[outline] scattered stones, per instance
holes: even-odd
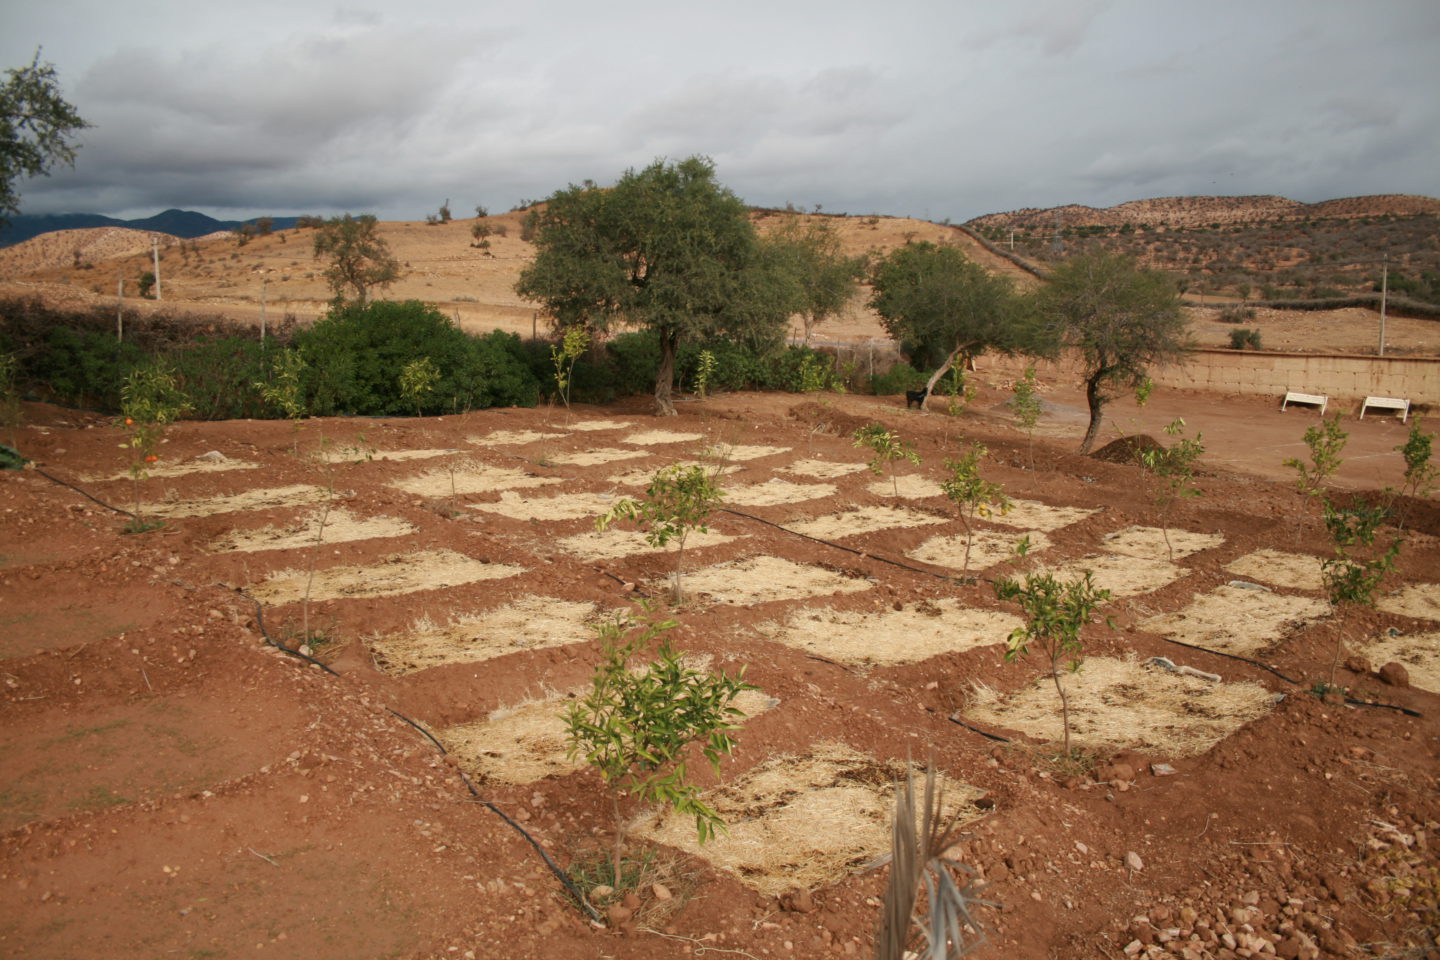
[[[1125,862],[1128,869],[1135,872],[1139,872],[1144,870],[1144,863],[1140,856],[1134,851],[1129,851],[1125,857]]]

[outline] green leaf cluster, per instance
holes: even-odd
[[[979,463],[989,452],[982,444],[972,443],[960,457],[943,461],[950,474],[940,484],[942,491],[957,507],[966,534],[966,545],[962,570],[968,571],[973,535],[972,525],[975,516],[988,517],[993,510],[1004,514],[1010,509],[1010,500],[1000,484],[985,480],[979,473]]]
[[[38,49],[29,66],[6,70],[6,81],[0,85],[0,227],[8,223],[8,216],[19,213],[19,192],[14,188],[17,181],[32,177],[47,175],[51,167],[58,163],[73,165],[77,145],[73,138],[75,133],[89,126],[60,94],[58,79],[52,64],[40,62]]]
[[[895,494],[898,498],[898,481],[894,473],[894,461],[905,460],[913,464],[919,464],[922,460],[911,444],[900,439],[899,434],[879,422],[855,429],[853,435],[855,448],[869,448],[873,457],[867,466],[875,475],[883,476],[889,470]]]
[[[1161,525],[1170,559],[1174,559],[1173,550],[1168,533],[1170,510],[1178,500],[1202,496],[1202,491],[1193,485],[1194,465],[1204,451],[1203,434],[1198,433],[1192,438],[1184,435],[1185,420],[1177,418],[1164,428],[1167,435],[1180,438],[1169,447],[1157,447],[1140,451],[1141,465],[1159,480],[1153,496],[1161,511]]]
[[[1323,419],[1321,425],[1308,427],[1303,436],[1303,440],[1310,452],[1310,464],[1306,463],[1297,458],[1286,459],[1282,465],[1295,469],[1298,474],[1297,486],[1301,492],[1311,496],[1321,497],[1328,483],[1343,461],[1341,455],[1348,440],[1348,434],[1341,426],[1341,415],[1337,413],[1331,417]]]
[[[622,499],[605,514],[595,519],[596,530],[603,531],[617,520],[628,520],[642,527],[648,544],[662,549],[674,540],[678,542],[675,573],[675,598],[678,603],[683,597],[681,583],[685,540],[691,532],[708,532],[708,520],[716,505],[724,499],[724,492],[716,482],[714,476],[704,466],[675,464],[654,474],[644,500]]]

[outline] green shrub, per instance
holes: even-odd
[[[283,349],[270,342],[266,351],[258,340],[235,337],[225,337],[188,345],[168,351],[166,355],[180,391],[184,396],[189,417],[207,420],[232,419],[269,416],[272,412],[254,384],[265,378],[271,359]]]
[[[497,331],[479,340],[464,333],[435,308],[417,301],[376,301],[361,307],[355,304],[332,312],[309,330],[296,335],[296,344],[309,369],[310,410],[316,414],[395,415],[415,410],[401,394],[397,373],[409,363],[428,356],[440,374],[420,413],[449,413],[495,405],[534,405],[539,388],[517,336]]]
[[[1230,331],[1229,338],[1229,348],[1236,350],[1252,349],[1257,350],[1263,349],[1260,330],[1243,328]]]
[[[40,388],[41,394],[62,402],[114,412],[120,408],[122,385],[129,373],[146,362],[145,354],[134,343],[118,343],[113,334],[55,326],[46,334],[39,351],[24,364],[25,378]]]

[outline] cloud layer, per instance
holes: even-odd
[[[604,183],[657,157],[711,156],[724,182],[749,202],[963,220],[989,211],[1075,202],[1098,206],[1165,195],[1274,193],[1309,201],[1371,193],[1440,193],[1439,6],[1428,0],[1279,0],[1198,4],[1086,0],[997,4],[903,1],[886,8],[846,1],[708,5],[640,2],[621,7],[567,1],[498,6],[430,0],[339,9],[263,0],[219,9],[159,0],[127,5],[58,0],[5,14],[3,64],[19,66],[41,45],[64,79],[66,96],[91,123],[75,168],[21,184],[23,211],[143,215],[176,205],[224,216],[372,210],[385,218],[418,219],[448,198],[458,213],[478,203],[500,210],[588,177]]]

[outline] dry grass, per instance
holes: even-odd
[[[866,469],[866,464],[858,462],[835,462],[813,459],[805,459],[794,462],[782,470],[787,472],[819,479],[836,479]]]
[[[429,497],[442,497],[492,492],[498,490],[532,488],[563,482],[558,478],[536,476],[519,469],[495,466],[471,459],[464,459],[446,468],[433,469],[420,475],[392,482],[388,485],[414,495]]]
[[[1377,603],[1378,608],[1384,611],[1410,617],[1435,621],[1440,621],[1440,584],[1428,583],[1419,583],[1407,585],[1387,595]]]
[[[932,603],[926,601],[898,610],[888,609],[876,612],[841,611],[825,608],[805,608],[792,613],[784,622],[760,625],[760,632],[772,640],[848,664],[885,666],[915,662],[948,652],[958,652],[1003,642],[1011,631],[1022,624],[1019,618],[1009,614],[963,607],[957,599],[949,598]]]
[[[1201,754],[1244,724],[1264,715],[1273,706],[1273,696],[1262,686],[1252,682],[1216,683],[1175,673],[1134,660],[1089,657],[1078,672],[1062,677],[1070,704],[1071,736],[1073,743],[1095,751],[1139,749],[1177,758]],[[1042,676],[1019,692],[1003,699],[987,688],[977,691],[966,712],[966,717],[982,724],[1017,730],[1037,740],[1056,744],[1063,739],[1060,699],[1049,676]]]
[[[551,433],[532,430],[501,430],[492,432],[483,436],[467,438],[467,442],[474,445],[487,447],[523,445],[542,440],[555,439],[566,435],[561,433]]]
[[[1102,546],[1107,551],[1143,559],[1169,560],[1172,547],[1174,559],[1181,559],[1203,550],[1210,549],[1223,545],[1225,538],[1220,534],[1207,534],[1175,529],[1168,530],[1170,548],[1166,543],[1166,532],[1160,527],[1133,526],[1106,535]]]
[[[632,426],[631,421],[626,421],[606,419],[587,421],[580,421],[567,425],[567,429],[571,431],[586,432],[617,430]]]
[[[722,442],[712,445],[707,452],[708,457],[718,462],[748,461],[786,453],[790,452],[791,448],[775,446],[732,444]]]
[[[811,889],[835,882],[885,853],[889,847],[889,816],[896,785],[905,773],[903,764],[880,762],[845,745],[831,742],[815,744],[804,757],[782,756],[767,761],[736,781],[706,792],[703,799],[715,808],[729,828],[702,847],[698,844],[692,818],[664,814],[645,816],[632,827],[637,835],[698,855],[765,896],[774,896],[794,888]],[[950,813],[960,811],[962,823],[979,818],[971,804],[982,792],[960,782],[945,780],[944,787]]]
[[[315,510],[288,524],[247,531],[232,531],[214,542],[210,548],[218,552],[253,552],[269,550],[296,549],[314,546],[321,532],[320,523],[323,511]],[[325,543],[349,542],[370,539],[406,536],[415,532],[416,528],[404,520],[390,517],[358,517],[343,508],[330,509],[326,518],[322,536]]]
[[[726,490],[726,503],[742,506],[771,506],[805,501],[830,496],[836,493],[836,487],[830,484],[795,484],[775,477],[765,482],[733,487]]]
[[[328,498],[329,494],[321,487],[309,484],[296,484],[282,487],[255,489],[232,495],[192,499],[176,499],[143,505],[139,512],[148,517],[180,518],[212,515],[250,510],[299,506],[318,503]]]
[[[698,433],[680,432],[661,430],[649,430],[633,433],[621,438],[621,442],[636,445],[641,445],[645,446],[692,442],[703,439],[703,434]]]
[[[808,520],[786,523],[787,528],[805,535],[822,539],[836,539],[888,529],[947,523],[948,519],[931,514],[889,506],[869,506]]]
[[[594,636],[590,626],[596,615],[596,604],[564,601],[544,596],[528,596],[496,609],[459,616],[441,625],[426,617],[416,621],[409,630],[375,638],[369,644],[380,667],[389,674],[399,676],[446,664],[477,662],[521,651],[547,648],[588,641]]]
[[[525,572],[521,567],[495,563],[484,563],[445,548],[406,554],[391,555],[379,564],[331,567],[315,570],[310,599],[316,601],[332,599],[388,596],[450,587],[473,582],[510,577]],[[282,604],[301,600],[305,595],[309,574],[304,570],[288,569],[276,572],[249,590],[253,596],[265,603]]]
[[[580,493],[566,494],[550,497],[527,497],[507,491],[503,493],[499,502],[468,504],[471,509],[523,520],[569,520],[587,516],[596,517],[607,512],[619,499],[613,495],[601,493]]]
[[[1011,507],[1005,514],[995,513],[989,518],[990,522],[1025,530],[1037,530],[1049,532],[1082,520],[1099,511],[1077,507],[1055,507],[1034,500],[1011,500]]]
[[[674,546],[655,547],[648,542],[644,533],[633,530],[623,530],[612,527],[604,531],[590,531],[558,540],[555,545],[563,551],[585,560],[602,560],[651,553],[660,553],[674,550]],[[707,533],[693,532],[688,535],[685,545],[686,557],[690,556],[693,550],[727,543],[737,538],[712,531]]]
[[[1210,593],[1198,596],[1183,610],[1150,618],[1142,623],[1142,628],[1189,643],[1229,653],[1245,655],[1256,653],[1287,635],[1291,631],[1307,625],[1326,615],[1330,607],[1319,600],[1222,585]]]
[[[691,597],[707,596],[713,602],[742,605],[828,594],[849,593],[870,589],[872,585],[866,580],[847,577],[823,568],[768,556],[761,556],[714,565],[685,576],[685,591]]]
[[[981,571],[1016,557],[1015,548],[1024,536],[1028,536],[1030,543],[1028,555],[1033,556],[1049,548],[1050,540],[1044,533],[1033,531],[1019,534],[990,530],[976,530],[971,543],[969,569],[973,571]],[[959,571],[964,568],[966,541],[964,534],[931,538],[905,555],[914,559]]]
[[[919,475],[910,474],[897,477],[894,482],[887,478],[870,484],[866,487],[867,491],[879,497],[892,498],[896,496],[896,489],[901,499],[917,499],[942,496],[943,491],[939,484],[934,481]]]
[[[1411,685],[1440,694],[1440,633],[1429,633],[1395,636],[1381,636],[1360,650],[1376,667],[1392,662],[1401,663],[1406,669]]]
[[[1097,587],[1109,590],[1115,599],[1139,595],[1157,590],[1188,574],[1187,570],[1161,559],[1150,559],[1118,554],[1097,554],[1084,557],[1046,571],[1060,580],[1077,580],[1083,577],[1084,571],[1089,570]]]
[[[1240,576],[1287,588],[1314,591],[1323,589],[1321,559],[1312,555],[1296,554],[1270,549],[1262,549],[1239,558],[1227,565],[1226,570]]]
[[[590,466],[649,456],[648,450],[625,450],[617,448],[597,448],[590,450],[574,451],[555,455],[549,458],[549,463],[555,465],[578,466]]]

